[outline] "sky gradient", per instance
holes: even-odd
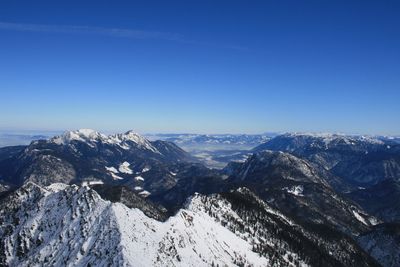
[[[103,131],[121,131],[133,129],[139,132],[258,133],[269,131],[337,132],[400,135],[400,1],[222,1],[85,1],[0,1],[0,130],[59,130],[83,128],[92,128]]]

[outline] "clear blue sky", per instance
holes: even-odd
[[[107,131],[134,129],[139,132],[257,133],[267,131],[324,131],[375,134],[400,134],[400,1],[227,1],[84,1],[0,1],[0,129],[60,130],[82,128],[91,128]]]

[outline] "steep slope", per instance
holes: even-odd
[[[371,214],[377,217],[386,222],[393,222],[397,221],[400,222],[400,182],[391,179],[387,179],[369,188],[361,188],[354,191],[348,194],[349,198],[350,198],[357,203],[367,211]]]
[[[288,153],[269,151],[263,151],[255,154],[242,164],[236,163],[228,168],[230,172],[229,182],[238,186],[246,186],[253,190],[267,202],[279,210],[292,217],[296,218],[305,223],[310,223],[321,224],[329,226],[349,234],[355,235],[368,229],[372,225],[377,223],[376,219],[370,216],[355,204],[339,195],[333,190],[322,176],[323,174],[316,169],[307,161],[296,157]]]
[[[145,199],[141,196],[133,191],[129,188],[124,186],[112,186],[101,184],[97,184],[93,185],[88,185],[93,189],[100,195],[102,199],[110,201],[114,203],[118,202],[123,204],[129,208],[136,208],[141,210],[145,215],[149,217],[160,221],[164,221],[168,218],[167,211],[163,208]]]
[[[44,266],[64,265],[69,266],[215,266],[233,265],[258,266],[357,266],[376,266],[376,263],[348,238],[337,233],[328,238],[321,239],[317,232],[306,230],[266,204],[245,188],[222,195],[203,196],[195,195],[187,202],[186,206],[165,222],[161,222],[148,217],[138,209],[131,209],[120,203],[113,203],[101,199],[99,195],[88,187],[69,186],[61,184],[55,184],[45,187],[41,187],[32,183],[27,183],[0,203],[0,235],[1,245],[0,264],[11,266],[30,266],[40,264]]]
[[[234,261],[251,263],[257,266],[262,266],[268,263],[267,259],[260,257],[250,249],[250,245],[231,232],[215,222],[208,216],[200,212],[196,213],[189,209],[181,211],[165,223],[159,222],[146,216],[139,209],[130,209],[119,203],[112,203],[102,200],[96,192],[86,187],[68,186],[56,184],[44,188],[28,183],[6,201],[12,205],[1,205],[1,227],[0,233],[2,244],[0,263],[10,266],[28,266],[43,263],[47,266],[61,265],[98,266],[184,266],[188,264],[194,266],[204,266],[209,265],[213,262],[221,265],[226,264],[232,265]]]
[[[311,162],[323,167],[342,179],[343,184],[342,189],[352,185],[354,189],[358,186],[368,187],[386,179],[400,179],[400,145],[393,141],[387,140],[382,140],[360,136],[350,136],[329,134],[321,135],[299,134],[285,134],[274,138],[267,142],[255,148],[254,151],[271,150],[289,152],[299,157],[307,159]]]

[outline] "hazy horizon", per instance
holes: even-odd
[[[297,134],[322,134],[320,135],[326,134],[356,136],[384,136],[399,137],[400,134],[393,134],[373,133],[373,134],[354,132],[325,131],[273,131],[251,132],[189,132],[185,131],[179,132],[148,132],[138,131],[134,128],[118,130],[105,130],[89,128],[78,128],[74,129],[48,130],[43,130],[37,129],[33,130],[27,129],[0,129],[0,135],[8,135],[6,134],[15,135],[46,135],[50,136],[62,134],[69,131],[76,131],[82,129],[88,129],[96,131],[100,133],[107,134],[124,133],[129,131],[133,131],[140,134],[145,136],[148,135],[170,135],[179,134],[186,135],[184,134],[203,135],[278,135],[290,133]]]

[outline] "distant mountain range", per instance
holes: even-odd
[[[248,151],[256,146],[266,142],[276,135],[276,133],[266,133],[264,134],[256,134],[252,135],[244,134],[165,134],[147,135],[151,139],[158,139],[173,142],[185,150],[189,152],[201,162],[209,167],[221,169],[227,165],[231,161],[244,161],[249,156]]]
[[[254,149],[255,152],[265,150],[284,151],[305,159],[329,171],[333,174],[341,178],[341,182],[350,186],[360,186],[364,187],[376,184],[380,181],[387,179],[391,179],[400,180],[400,144],[390,139],[385,140],[360,136],[328,135],[285,134],[285,135],[278,136]]]
[[[148,135],[148,137],[158,138],[159,139],[173,142],[182,146],[201,145],[199,144],[208,145],[233,145],[253,147],[257,145],[265,142],[269,140],[273,136],[278,135],[274,133],[269,133],[267,134],[256,134],[252,135],[244,134],[185,134],[166,134]]]
[[[51,137],[51,134],[30,134],[10,133],[1,133],[0,131],[0,147],[10,146],[21,145],[28,145],[31,141],[43,139],[47,139],[47,138]]]
[[[273,137],[249,136],[201,136],[162,140],[150,140],[132,131],[120,134],[106,135],[92,130],[82,129],[39,141],[33,141],[27,146],[0,147],[0,265],[17,266],[45,265],[138,266],[381,266],[398,266],[400,195],[400,145],[395,138],[335,135],[285,134]],[[193,150],[189,153],[179,147],[179,139],[189,144],[222,144],[226,141],[250,147],[236,152],[236,158],[218,169],[208,168]]]

